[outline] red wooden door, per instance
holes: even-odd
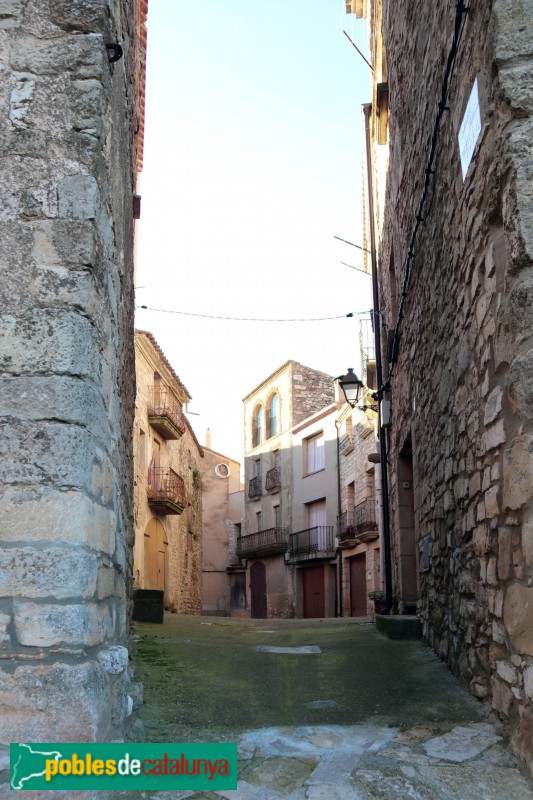
[[[365,554],[361,554],[350,559],[350,585],[351,607],[351,616],[356,617],[363,616],[367,616],[367,598],[366,575],[366,558]]]
[[[266,574],[265,566],[263,562],[254,562],[250,569],[251,595],[251,617],[256,618],[263,619],[267,618]]]
[[[303,569],[304,618],[313,618],[324,617],[325,613],[324,569],[323,565],[315,567],[310,567]]]

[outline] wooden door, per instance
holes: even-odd
[[[263,562],[254,562],[251,567],[250,571],[251,593],[251,617],[263,619],[267,618],[266,572],[266,568]]]
[[[166,561],[168,542],[165,529],[160,520],[153,518],[149,521],[144,537],[144,575],[143,588],[152,589],[165,590]]]
[[[164,550],[158,550],[157,555],[157,584],[156,589],[164,591],[165,589],[165,577],[166,555]]]
[[[350,558],[350,586],[351,608],[351,616],[356,617],[367,616],[367,593],[366,570],[366,556],[364,553]]]
[[[303,578],[304,618],[315,618],[324,617],[325,611],[324,566],[318,566],[316,567],[308,567],[303,569]]]

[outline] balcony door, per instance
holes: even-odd
[[[317,545],[319,550],[327,550],[327,533],[326,529],[327,521],[326,500],[320,500],[307,505],[308,513],[308,527],[311,529],[316,528],[316,540],[314,535],[310,536]]]

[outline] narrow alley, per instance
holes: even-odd
[[[422,641],[393,641],[384,637],[366,620],[352,618],[325,620],[255,620],[167,615],[163,625],[137,624],[135,680],[144,683],[144,699],[131,733],[135,740],[149,742],[198,742],[237,741],[239,758],[238,790],[206,793],[183,791],[113,793],[115,800],[221,797],[233,800],[322,800],[405,800],[512,800],[533,800],[530,782],[518,769],[503,732],[487,706],[474,699]]]

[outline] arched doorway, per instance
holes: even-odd
[[[251,618],[267,618],[266,576],[266,569],[263,562],[254,562],[250,569],[251,597]]]
[[[161,521],[156,518],[152,518],[148,524],[144,536],[144,588],[149,589],[165,590],[166,578],[166,569],[168,541],[165,529]]]

